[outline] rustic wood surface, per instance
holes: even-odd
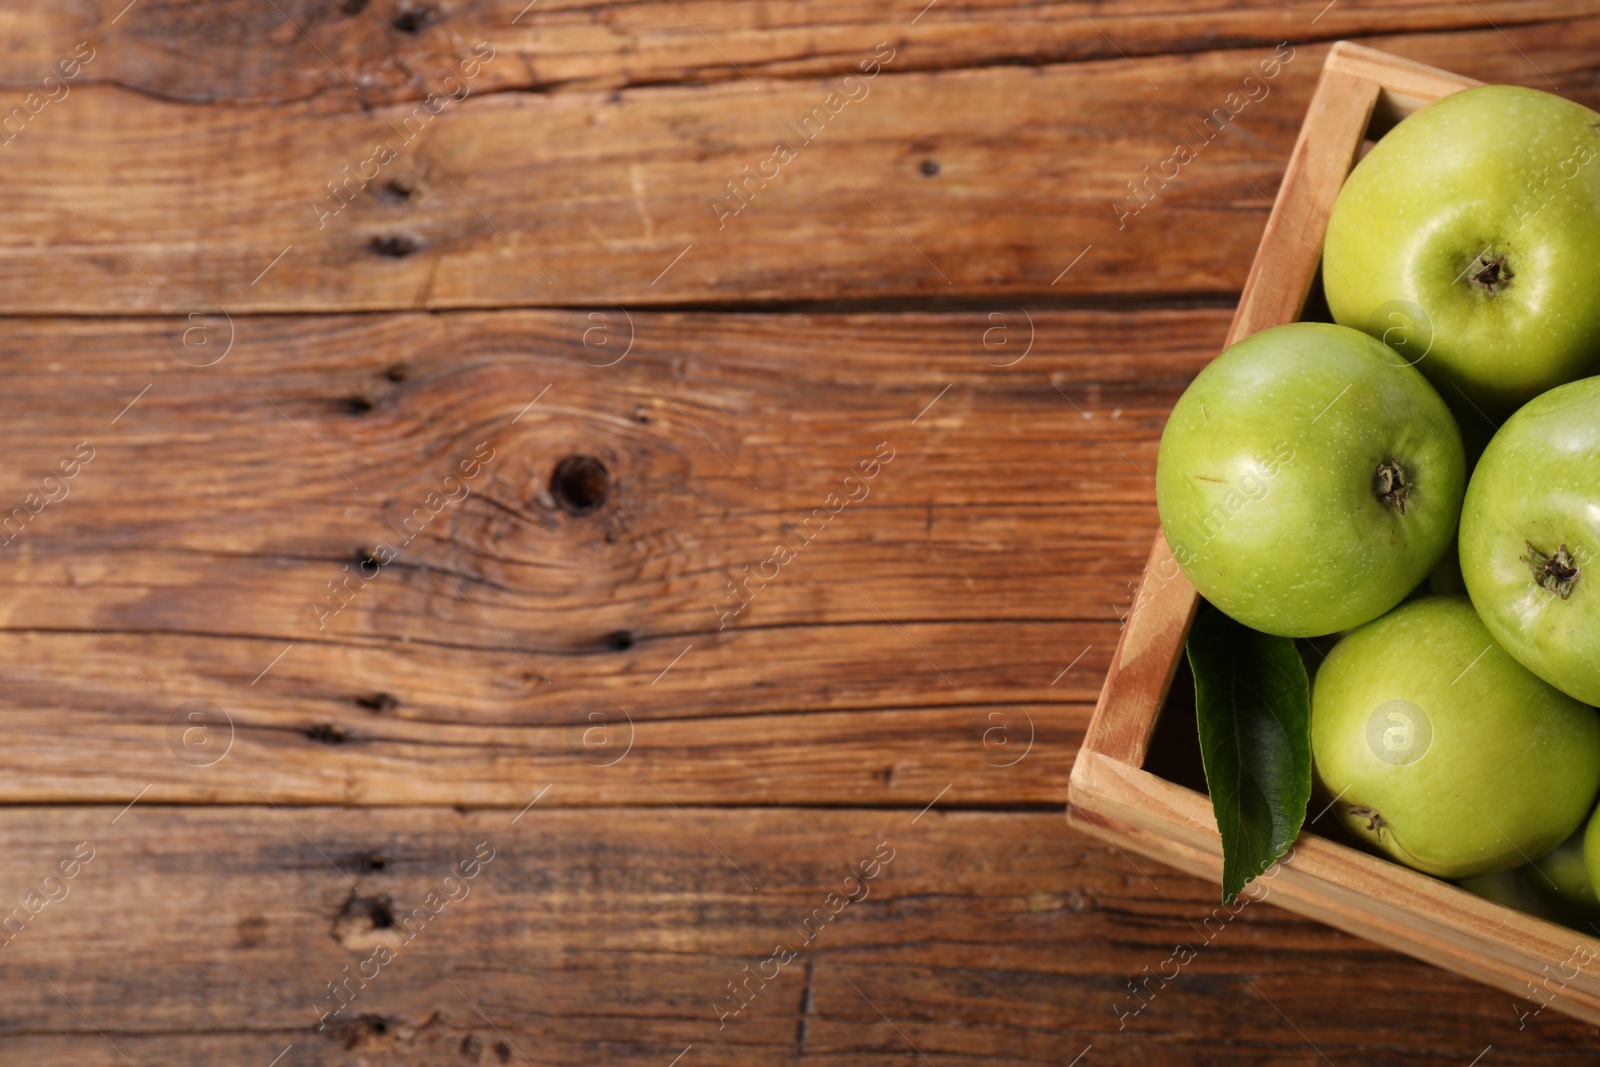
[[[470,35],[423,81],[439,112],[403,103],[344,100],[198,106],[91,80],[138,23],[137,5],[77,69],[84,82],[31,118],[6,146],[0,189],[16,223],[0,234],[0,311],[78,313],[92,288],[97,310],[166,314],[203,298],[234,312],[486,307],[561,304],[642,305],[892,301],[1228,298],[1240,289],[1327,46],[1302,42],[1224,133],[1204,142],[1200,120],[1277,51],[1267,46],[1020,66],[976,55],[973,66],[941,71],[901,70],[893,26],[866,26],[839,66],[855,70],[884,41],[894,56],[871,81],[832,75],[596,91],[470,91],[520,55],[500,48],[472,80],[446,77],[475,55]],[[1374,39],[1401,54],[1488,80],[1562,86],[1575,99],[1600,105],[1592,74],[1600,17]],[[1172,155],[1175,141],[1196,141],[1196,159],[1138,215],[1129,185]],[[839,112],[795,135],[794,127],[832,98]],[[780,139],[795,153],[785,164],[773,151]]]
[[[4,691],[0,802],[0,1064],[585,1064],[1493,1064],[1589,1061],[1600,1031],[1260,903],[1230,917],[1209,886],[1064,825],[1062,793],[1156,526],[1150,477],[1165,412],[1223,339],[1329,41],[1348,36],[1483,80],[1530,84],[1600,105],[1600,3],[1171,3],[661,3],[78,0],[2,11],[0,303]],[[1129,191],[1285,41],[1294,58],[1135,216]],[[742,206],[727,193],[832,92],[836,115]],[[342,202],[327,191],[390,140],[398,151]],[[734,594],[784,543],[794,556]],[[495,858],[461,877],[482,842]]]

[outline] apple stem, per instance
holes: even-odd
[[[1387,458],[1379,464],[1375,472],[1373,482],[1373,493],[1381,504],[1395,508],[1401,515],[1405,514],[1407,497],[1412,486],[1402,465],[1394,458]]]
[[[1578,581],[1580,570],[1566,545],[1562,543],[1554,554],[1547,554],[1536,548],[1529,542],[1525,542],[1529,555],[1518,558],[1529,565],[1536,584],[1565,600],[1570,596]]]

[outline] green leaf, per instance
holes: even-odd
[[[1223,901],[1230,904],[1249,881],[1266,871],[1291,847],[1303,823],[1311,790],[1310,695],[1306,671],[1293,639],[1262,634],[1239,624],[1208,604],[1203,604],[1189,637],[1187,650],[1196,685],[1198,726],[1204,769],[1223,846]]]

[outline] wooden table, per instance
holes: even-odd
[[[640,3],[68,0],[6,11],[0,296],[4,312],[4,746],[0,748],[1,1063],[34,1065],[637,1064],[1495,1064],[1588,1060],[1598,1032],[1270,907],[1218,912],[1215,889],[1066,829],[1061,792],[1156,522],[1150,478],[1165,412],[1221,341],[1328,40],[1347,36],[1485,80],[1535,85],[1600,105],[1600,3],[1132,2]],[[1150,179],[1178,142],[1200,146],[1175,180]]]

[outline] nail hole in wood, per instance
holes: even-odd
[[[624,651],[632,648],[634,643],[631,633],[625,630],[618,630],[606,636],[605,641],[608,648],[617,651]]]
[[[609,473],[605,465],[594,457],[580,454],[567,457],[556,466],[550,482],[550,494],[562,509],[573,515],[585,515],[599,508],[608,497],[610,485]]]
[[[391,930],[395,928],[395,914],[393,898],[388,893],[365,897],[352,892],[333,924],[332,931],[334,939],[347,947],[355,947],[366,943],[367,935],[376,930]]]
[[[923,175],[927,177],[933,177],[938,175],[941,171],[941,166],[938,161],[930,158],[922,161],[920,165],[920,170]]]
[[[246,948],[256,947],[263,943],[268,926],[267,920],[260,916],[245,916],[238,919],[237,928],[240,946]]]
[[[411,375],[411,368],[403,363],[397,363],[386,369],[383,376],[389,381],[397,384],[405,382]]]
[[[416,34],[428,24],[436,19],[437,9],[431,5],[426,5],[403,9],[396,14],[392,21],[392,25],[397,31],[408,34]]]
[[[348,738],[348,734],[343,726],[333,723],[318,723],[306,730],[306,736],[310,740],[331,745],[343,744]]]
[[[404,258],[420,250],[422,243],[409,236],[403,235],[390,235],[388,236],[374,237],[369,243],[368,248],[374,254],[388,258]]]
[[[373,402],[369,399],[360,395],[347,398],[345,402],[346,410],[353,415],[360,416],[369,413],[373,408]]]
[[[388,1019],[375,1015],[363,1015],[352,1018],[334,1020],[327,1027],[326,1032],[330,1038],[340,1042],[346,1050],[362,1049],[378,1049],[392,1047],[396,1040],[390,1034],[397,1027]]]
[[[359,706],[377,713],[385,713],[392,712],[400,706],[400,701],[386,691],[370,695],[357,697],[355,701]]]
[[[378,187],[377,192],[381,199],[391,203],[403,203],[409,200],[415,192],[414,187],[401,179],[391,179]]]
[[[387,859],[382,853],[372,852],[362,857],[359,865],[365,872],[377,872],[385,870],[387,865]],[[393,927],[392,911],[387,913],[385,921],[380,923],[376,915],[374,917],[374,928]]]

